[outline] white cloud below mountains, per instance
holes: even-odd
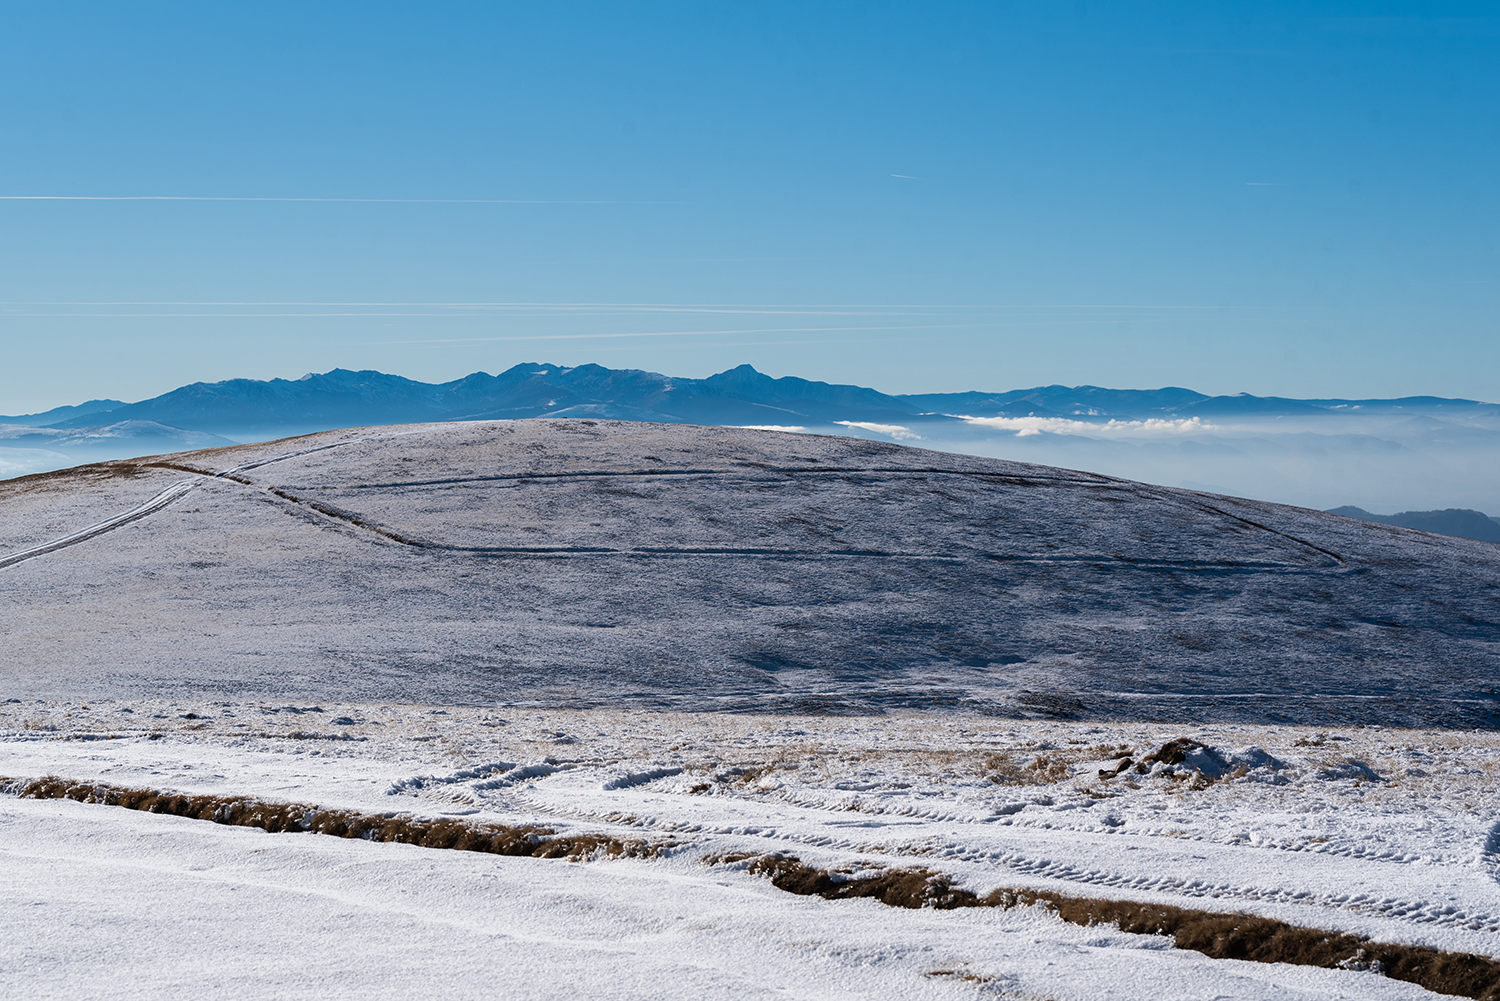
[[[1141,421],[1112,420],[1102,423],[1050,417],[971,417],[959,415],[969,424],[1004,430],[1015,430],[1020,437],[1048,433],[1090,436],[1101,435],[1111,436],[1132,435],[1175,435],[1223,430],[1196,417],[1185,419],[1149,419]]]

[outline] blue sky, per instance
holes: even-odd
[[[913,393],[1063,383],[1321,397],[1432,394],[1500,400],[1500,195],[1500,21],[1492,4],[1144,3],[366,4],[40,4],[8,11],[0,46],[0,412],[17,413],[98,396],[140,399],[191,381],[369,367],[434,381],[524,361],[589,362],[699,377],[746,361],[763,370]]]

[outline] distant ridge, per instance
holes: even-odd
[[[841,422],[945,422],[961,417],[1062,417],[1079,421],[1288,416],[1304,417],[1383,413],[1420,415],[1480,410],[1500,418],[1500,406],[1472,401],[1421,397],[1387,400],[1298,400],[1242,394],[1212,397],[1179,387],[1145,390],[1052,386],[999,392],[893,395],[862,387],[766,375],[746,364],[700,380],[631,369],[616,370],[593,364],[572,367],[524,362],[494,376],[479,371],[448,383],[431,384],[374,371],[333,370],[292,380],[233,379],[214,383],[195,383],[138,403],[98,401],[21,418],[0,418],[1,423],[77,428],[130,420],[227,435],[299,432],[378,424],[481,419],[573,416],[695,424],[834,426]]]
[[[0,425],[44,426],[74,418],[104,413],[127,405],[123,402],[115,400],[93,400],[76,406],[61,406],[41,413],[15,416],[0,416]]]
[[[614,370],[593,364],[569,368],[527,362],[492,377],[480,371],[448,383],[430,384],[373,371],[334,370],[293,380],[236,380],[188,385],[160,396],[110,411],[111,419],[151,420],[171,426],[222,433],[328,429],[376,424],[541,417],[592,417],[694,424],[780,424],[913,418],[919,409],[901,399],[861,387],[833,385],[790,377],[773,379],[746,365],[703,379],[683,379],[637,370]],[[58,422],[59,428],[98,423],[98,414],[83,414]]]
[[[1357,519],[1481,541],[1500,542],[1500,520],[1471,509],[1450,509],[1431,511],[1409,511],[1387,516],[1377,515],[1354,506],[1343,506],[1327,512]]]
[[[1354,499],[1376,510],[1500,509],[1500,404],[1425,396],[1390,399],[1295,399],[1245,394],[1211,396],[1180,386],[1144,389],[1051,385],[995,392],[893,394],[866,387],[767,375],[746,364],[700,379],[639,370],[526,362],[494,375],[479,371],[449,382],[429,383],[371,370],[335,369],[294,379],[239,379],[194,383],[142,401],[95,400],[42,413],[0,418],[0,479],[90,462],[297,436],[342,428],[489,419],[568,418],[779,429],[910,444],[946,451],[1030,461],[1221,494],[1258,497],[1322,509]],[[1427,530],[1446,532],[1452,518],[1422,523]],[[1472,536],[1473,524],[1454,530]]]

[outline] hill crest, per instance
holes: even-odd
[[[835,437],[721,428],[573,419],[423,424],[330,432],[289,441],[89,466],[0,483],[0,571],[11,594],[0,680],[21,695],[234,691],[237,697],[643,705],[833,712],[959,707],[999,716],[1466,726],[1500,725],[1500,551],[1490,544],[1435,536],[1299,508],[1150,485],[1089,473]]]

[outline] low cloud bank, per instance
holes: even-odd
[[[833,423],[846,427],[857,428],[887,436],[897,440],[923,440],[923,436],[913,432],[910,428],[899,425],[841,420]]]
[[[1111,420],[1101,423],[1049,417],[978,417],[960,416],[966,423],[976,426],[1015,431],[1018,436],[1029,436],[1047,433],[1089,436],[1098,435],[1114,436],[1131,435],[1177,435],[1189,433],[1218,431],[1222,429],[1197,417],[1182,419]]]

